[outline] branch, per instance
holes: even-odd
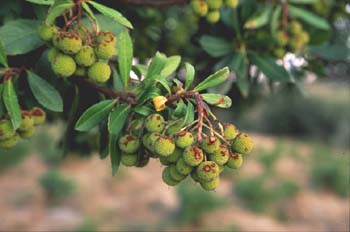
[[[191,1],[189,0],[119,0],[124,4],[139,7],[146,7],[159,8],[163,8],[172,6],[177,5],[182,5],[187,4]]]

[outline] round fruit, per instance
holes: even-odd
[[[227,123],[223,125],[224,129],[224,135],[226,139],[231,140],[235,138],[238,134],[239,132],[236,126],[232,124]]]
[[[32,137],[33,137],[33,136],[35,133],[35,128],[33,125],[32,127],[27,129],[28,130],[22,131],[18,131],[19,136],[24,139],[28,139]]]
[[[34,122],[34,124],[35,126],[40,125],[44,123],[46,119],[46,115],[45,111],[44,111],[40,108],[39,107],[35,107],[31,110],[31,114],[33,118]]]
[[[217,178],[214,178],[213,180],[206,182],[200,182],[202,188],[207,191],[211,191],[216,189],[219,185],[220,184],[220,180],[218,176]]]
[[[170,186],[174,186],[178,184],[180,182],[175,180],[171,177],[170,172],[170,167],[166,167],[163,171],[162,174],[162,178],[164,182],[165,183]]]
[[[137,154],[131,154],[125,153],[123,152],[121,156],[121,163],[126,166],[129,167],[138,165],[137,164],[138,158]]]
[[[210,181],[219,176],[220,171],[218,166],[215,162],[211,161],[203,161],[197,168],[197,174],[199,178],[201,181],[202,182]]]
[[[181,181],[185,179],[187,175],[182,175],[182,174],[177,171],[179,170],[177,170],[175,165],[168,166],[170,167],[170,174],[171,178],[175,180],[176,181]]]
[[[167,158],[169,157],[160,156],[159,159],[161,163],[161,164],[166,165],[166,166],[171,164],[171,162],[169,162]]]
[[[160,132],[164,129],[165,125],[164,118],[159,114],[150,114],[146,119],[145,124],[145,128],[150,132]]]
[[[225,5],[232,8],[236,8],[238,6],[239,2],[239,0],[225,0]]]
[[[170,155],[166,157],[169,162],[172,163],[176,163],[178,159],[182,156],[183,152],[183,150],[177,147],[176,147],[173,153]]]
[[[301,33],[302,31],[302,26],[299,22],[295,21],[291,21],[293,22],[290,22],[289,26],[289,30],[291,34],[296,35]]]
[[[31,129],[34,125],[34,120],[31,114],[31,112],[27,111],[22,111],[22,120],[21,124],[19,128],[20,131],[25,131]]]
[[[107,63],[98,61],[100,62],[97,62],[93,64],[93,65],[89,67],[88,72],[88,77],[92,80],[98,83],[103,83],[107,82],[110,78],[111,72],[110,66]]]
[[[0,140],[0,148],[9,149],[15,146],[19,141],[19,137],[16,133],[15,135],[5,140]]]
[[[221,145],[219,149],[220,150],[218,150],[212,154],[209,155],[209,159],[212,161],[216,162],[218,165],[222,165],[226,164],[229,159],[229,150],[226,146],[222,145]]]
[[[196,146],[190,146],[185,149],[183,154],[183,158],[186,164],[190,166],[197,166],[202,162],[204,158],[204,154],[202,150]]]
[[[94,62],[95,64],[96,59],[93,48],[91,46],[85,45],[87,46],[83,46],[79,52],[75,55],[75,60],[78,65],[85,67],[91,66]]]
[[[181,158],[177,161],[176,166],[176,168],[180,174],[185,175],[186,175],[190,174],[193,168],[185,163],[184,159],[182,158]]]
[[[116,39],[117,39],[113,33],[108,31],[103,31],[105,32],[100,32],[97,37],[96,39],[97,43],[104,43],[102,42],[109,43],[116,43]]]
[[[288,43],[289,39],[288,34],[283,31],[278,31],[276,35],[276,40],[278,45],[284,47],[282,46],[286,46]]]
[[[230,157],[227,163],[227,166],[233,169],[236,169],[242,166],[243,162],[243,158],[241,154],[236,153],[232,153],[231,152]]]
[[[200,182],[200,180],[196,171],[195,170],[191,172],[191,178],[196,182]]]
[[[140,147],[140,143],[139,139],[131,135],[125,135],[120,138],[118,143],[119,145],[120,150],[126,153],[127,153],[131,154],[136,152],[139,148]]]
[[[221,144],[219,140],[214,136],[209,136],[202,140],[201,144],[201,148],[206,152],[210,154],[211,154],[219,150]]]
[[[174,143],[172,138],[163,136],[160,136],[156,141],[154,145],[154,151],[161,156],[169,156],[174,152],[175,148],[175,143]]]
[[[281,59],[285,56],[286,52],[284,48],[276,48],[273,50],[273,54],[278,58]]]
[[[41,39],[47,42],[51,41],[54,35],[58,33],[58,31],[57,27],[49,25],[43,24],[38,27],[38,32],[40,39]]]
[[[208,5],[209,9],[217,10],[221,8],[223,4],[223,1],[221,0],[206,0],[206,1]]]
[[[15,135],[15,130],[14,130],[10,120],[0,120],[0,141],[9,139]]]
[[[214,24],[218,22],[220,18],[220,12],[218,11],[211,11],[207,14],[206,18],[209,23]]]
[[[304,44],[307,44],[309,42],[310,38],[308,33],[304,31],[300,34],[300,37]]]
[[[239,133],[236,138],[236,139],[232,141],[232,150],[238,153],[242,154],[246,154],[250,152],[252,152],[251,151],[253,147],[253,141],[251,137],[248,134],[244,133]]]
[[[47,55],[48,56],[48,60],[49,62],[53,62],[56,57],[59,53],[59,50],[53,47],[49,49]]]
[[[76,70],[76,64],[73,58],[67,55],[63,54],[58,54],[54,60],[51,65],[54,72],[56,74],[59,76],[64,77],[68,77],[72,75]]]
[[[58,38],[57,47],[63,52],[70,55],[77,54],[75,53],[79,52],[82,47],[82,40],[79,35],[76,34],[72,32],[60,32]]]
[[[150,133],[146,142],[146,149],[147,147],[150,151],[154,151],[155,144],[158,139],[160,138],[160,134],[156,132],[152,132],[154,133]]]
[[[77,65],[76,71],[74,73],[75,76],[83,77],[86,76],[86,68],[78,66]]]
[[[136,136],[140,136],[142,134],[143,130],[143,128],[144,120],[140,119],[136,119],[132,121],[129,128],[129,132],[134,135]]]
[[[175,143],[177,147],[181,148],[185,148],[189,146],[191,146],[194,141],[194,138],[191,132],[185,131],[179,131],[175,136]]]
[[[105,42],[98,44],[98,45],[95,49],[96,56],[100,59],[105,59],[107,60],[111,58],[116,54],[116,50],[115,45],[114,43],[104,43]]]
[[[192,6],[193,11],[200,16],[202,16],[202,17],[206,15],[207,15],[208,11],[208,5],[205,0],[192,0],[191,4]]]

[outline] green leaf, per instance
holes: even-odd
[[[189,63],[185,63],[186,72],[185,81],[185,88],[186,90],[190,87],[193,82],[195,75],[195,70],[193,66]]]
[[[237,84],[237,86],[242,96],[246,98],[247,97],[249,96],[249,89],[250,87],[248,79],[244,76],[240,76],[242,77],[238,77]]]
[[[131,110],[129,105],[123,104],[121,105],[120,105],[114,110],[109,114],[108,127],[109,132],[110,134],[119,135],[120,132],[124,126],[126,120]]]
[[[171,90],[169,82],[165,79],[162,77],[160,76],[156,78],[156,82],[158,83],[162,86],[163,86],[166,91],[170,94],[171,94]]]
[[[251,29],[256,29],[261,27],[265,25],[269,22],[269,20],[272,10],[272,5],[270,4],[266,4],[262,9],[258,11],[245,22],[244,27],[244,28]]]
[[[320,0],[289,0],[286,2],[297,4],[312,4]]]
[[[48,109],[52,111],[58,112],[62,112],[63,110],[63,102],[62,98],[59,93],[53,86],[43,79],[34,73],[30,71],[27,71],[28,79],[29,86],[36,100],[43,106]]]
[[[1,95],[0,102],[0,118],[3,118],[5,115],[6,111],[2,96],[3,96],[3,93],[4,85],[0,83],[0,97]]]
[[[104,159],[108,156],[109,150],[109,136],[107,124],[105,121],[104,123],[100,123],[99,128],[99,134],[100,132],[99,141],[99,151],[100,159]]]
[[[5,106],[10,117],[11,122],[13,127],[15,130],[19,128],[21,124],[22,120],[21,111],[18,101],[17,95],[11,79],[4,81],[3,98]]]
[[[222,38],[206,35],[205,35],[200,38],[199,42],[201,46],[207,53],[213,57],[220,57],[228,54],[232,52],[233,50],[233,43],[231,43]]]
[[[286,71],[284,67],[277,64],[275,59],[273,57],[267,56],[262,56],[257,54],[253,52],[249,52],[248,54],[250,61],[258,67],[258,69],[262,71],[269,80],[280,82],[287,82],[291,81],[289,73]]]
[[[7,57],[5,52],[5,48],[4,48],[2,43],[0,39],[0,65],[1,63],[4,67],[8,67],[8,64]]]
[[[183,122],[182,123],[181,127],[182,127],[189,124],[190,123],[194,121],[194,113],[195,113],[193,104],[190,102],[188,102],[188,104],[185,117]]]
[[[124,17],[121,13],[113,9],[98,3],[93,1],[92,1],[87,2],[92,5],[96,10],[105,15],[113,19],[118,23],[124,26],[132,29],[133,27],[129,20]]]
[[[306,23],[317,28],[325,30],[329,30],[330,28],[330,26],[326,19],[319,16],[307,10],[305,10],[301,8],[289,5],[288,10],[289,14],[304,21]]]
[[[35,4],[44,5],[52,5],[54,2],[54,0],[25,0],[27,1]]]
[[[308,51],[314,56],[330,61],[349,61],[350,59],[350,48],[345,45],[335,44],[322,44],[324,45],[312,46],[308,47]]]
[[[98,125],[101,121],[105,119],[116,103],[116,100],[104,100],[92,106],[84,112],[82,116],[79,119],[76,124],[75,129],[79,131],[87,131]]]
[[[223,108],[227,108],[231,107],[232,103],[232,100],[227,96],[219,94],[207,93],[203,94],[200,95],[203,97],[203,98],[208,104],[213,105],[217,107]]]
[[[121,157],[121,152],[119,148],[119,146],[117,146],[117,144],[119,136],[112,134],[110,134],[109,137],[109,148],[110,156],[112,171],[112,175],[114,176],[118,170],[120,165]]]
[[[274,34],[275,34],[278,29],[280,25],[280,17],[282,12],[282,8],[279,4],[274,10],[271,17],[270,28],[271,33]]]
[[[86,12],[89,17],[96,21],[97,21],[97,17],[96,19],[95,15],[89,6],[86,2],[82,2],[82,6],[83,8]]]
[[[112,71],[113,83],[113,88],[118,91],[123,91],[124,89],[124,87],[120,76],[118,72],[114,66],[111,67]]]
[[[0,38],[3,43],[3,46],[7,55],[17,55],[24,54],[36,49],[44,44],[39,37],[37,32],[37,28],[40,22],[35,20],[22,19],[10,21],[5,24],[0,29]]]
[[[61,16],[64,12],[73,7],[74,5],[73,1],[69,0],[61,0],[59,1],[55,1],[55,2],[49,10],[46,20],[46,23],[51,25],[52,23],[53,25],[57,17]]]
[[[141,64],[137,64],[133,66],[132,69],[136,74],[139,77],[144,76],[144,78],[147,74],[148,68],[146,65]]]
[[[170,56],[172,57],[168,57],[166,62],[165,66],[161,72],[161,76],[164,78],[166,78],[168,77],[176,71],[179,66],[181,61],[181,57],[179,56]]]
[[[177,105],[174,111],[174,116],[179,117],[183,116],[186,109],[186,106],[183,100],[181,98]]]
[[[133,51],[133,47],[131,39],[128,32],[127,31],[123,31],[123,32],[119,34],[118,39],[117,47],[118,53],[118,61],[119,69],[125,89],[128,85],[130,77],[130,73],[132,65]]]
[[[216,72],[208,77],[196,86],[193,90],[194,91],[198,91],[198,92],[209,88],[214,87],[224,82],[228,79],[229,71],[230,70],[226,67]]]
[[[235,55],[233,56],[230,63],[229,64],[229,68],[234,71],[239,76],[245,76],[245,58],[244,54],[240,53],[233,54]]]
[[[146,74],[145,80],[147,83],[147,85],[151,85],[153,80],[159,75],[164,68],[166,64],[167,60],[166,56],[158,52],[157,52],[153,58],[151,63],[148,69],[147,76]]]
[[[138,106],[134,108],[133,107],[133,112],[137,113],[143,116],[147,116],[151,114],[151,112],[152,114],[154,110],[152,108],[142,105],[144,106]]]

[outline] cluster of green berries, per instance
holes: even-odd
[[[214,24],[218,22],[220,18],[220,10],[223,6],[224,7],[236,8],[239,2],[239,0],[191,0],[191,5],[193,10],[198,16],[202,17],[206,17],[206,19],[209,23]]]
[[[20,138],[25,139],[29,139],[34,135],[35,131],[35,126],[43,124],[46,118],[46,113],[40,108],[36,107],[29,111],[22,111],[22,121],[20,127],[16,130],[14,129],[10,120],[8,119],[4,119],[0,120],[0,148],[9,149],[15,146],[19,142]]]
[[[49,44],[50,48],[48,54],[48,59],[51,64],[52,69],[58,76],[66,78],[74,75],[83,77],[88,76],[90,80],[99,83],[105,83],[110,79],[111,71],[108,61],[110,59],[116,54],[116,46],[117,38],[112,32],[104,31],[106,32],[101,32],[97,35],[89,35],[87,31],[82,29],[78,30],[65,31],[61,30],[55,26],[43,24],[38,29],[38,33],[40,38]],[[88,35],[90,39],[86,39]]]
[[[189,131],[181,130],[181,122],[166,122],[161,114],[151,114],[145,120],[141,119],[136,119],[131,122],[124,135],[120,137],[118,144],[121,154],[121,163],[126,166],[140,166],[140,162],[145,163],[145,159],[154,158],[159,159],[162,164],[166,166],[163,171],[162,176],[164,182],[170,186],[174,186],[178,184],[188,176],[200,184],[202,188],[208,191],[216,189],[220,182],[219,176],[225,167],[236,169],[242,165],[244,154],[248,154],[253,149],[253,143],[252,139],[248,134],[239,132],[235,126],[231,124],[224,124],[224,135],[221,139],[214,136],[207,136],[201,141],[197,141],[196,136]],[[223,143],[223,137],[229,145]]]
[[[302,25],[297,21],[293,21],[291,22],[290,22],[288,27],[288,31],[282,31],[282,30],[277,32],[275,38],[275,45],[273,49],[273,54],[278,58],[283,58],[286,53],[288,50],[294,53],[298,53],[303,50],[305,46],[309,41],[309,34],[305,31],[303,29]]]

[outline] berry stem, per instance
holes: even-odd
[[[218,137],[225,143],[229,146],[231,146],[231,145],[225,138],[215,131],[214,130],[214,134]],[[211,128],[207,125],[205,124],[204,124],[203,125],[203,126],[209,129]]]

